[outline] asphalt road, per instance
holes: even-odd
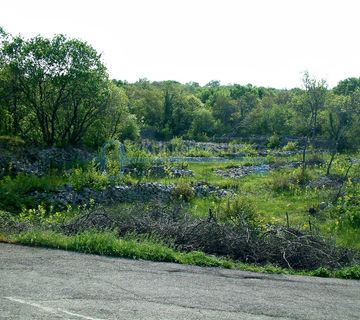
[[[112,258],[61,251],[0,244],[0,319],[138,319],[266,319],[302,319],[331,320],[360,319],[360,281],[328,279],[311,277],[270,275],[212,268],[204,268],[165,263],[158,263]]]

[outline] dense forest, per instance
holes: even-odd
[[[174,137],[181,137],[200,141],[245,139],[255,135],[271,137],[274,143],[282,137],[288,137],[324,141],[332,148],[343,149],[353,149],[358,146],[360,134],[360,78],[350,78],[340,81],[336,87],[329,89],[325,80],[319,80],[304,72],[301,88],[295,88],[290,90],[259,87],[252,85],[229,84],[224,85],[214,80],[203,86],[195,82],[183,84],[175,81],[152,82],[146,79],[140,79],[135,83],[119,80],[111,80],[98,52],[86,42],[58,35],[51,39],[38,36],[30,39],[10,35],[0,28],[0,136],[18,136],[28,142],[50,146],[86,145],[95,149],[109,139],[136,139],[140,136],[162,140],[168,140]]]

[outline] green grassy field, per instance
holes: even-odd
[[[263,229],[273,225],[282,225],[306,231],[316,230],[322,234],[335,238],[337,244],[345,248],[360,249],[360,230],[358,202],[360,191],[359,184],[353,184],[351,179],[359,179],[359,167],[354,166],[341,188],[341,196],[336,201],[334,198],[340,187],[311,187],[307,184],[324,176],[326,171],[326,163],[307,167],[305,176],[301,175],[301,168],[280,168],[258,173],[254,172],[241,177],[225,177],[217,174],[216,170],[227,170],[235,168],[266,164],[277,164],[281,166],[302,160],[300,155],[285,157],[270,155],[266,157],[246,156],[242,158],[208,162],[204,161],[188,162],[180,164],[185,168],[192,171],[193,175],[188,177],[176,178],[172,175],[160,178],[149,175],[135,176],[128,175],[118,176],[115,180],[108,174],[99,173],[93,166],[83,166],[81,171],[69,171],[65,174],[55,174],[39,177],[22,174],[12,178],[6,176],[0,180],[1,202],[0,210],[10,212],[11,219],[36,225],[35,233],[15,234],[3,233],[3,238],[17,243],[32,245],[40,245],[93,253],[107,254],[133,258],[235,268],[286,273],[291,271],[284,271],[273,266],[269,267],[249,266],[222,258],[207,257],[200,253],[195,254],[196,259],[189,253],[180,253],[157,240],[139,242],[138,239],[116,240],[112,234],[85,233],[82,237],[66,237],[60,234],[43,230],[55,223],[64,223],[81,214],[82,208],[71,208],[63,212],[50,212],[44,204],[35,202],[31,196],[31,192],[51,192],[66,184],[74,185],[75,189],[95,186],[100,189],[115,183],[135,184],[141,182],[156,182],[181,186],[185,189],[196,183],[204,183],[227,191],[234,196],[220,197],[212,195],[196,197],[192,195],[188,200],[188,206],[192,215],[199,218],[207,217],[209,210],[216,216],[221,216],[223,208],[236,194],[255,208],[257,216],[256,223]],[[333,166],[332,177],[344,177],[347,163],[347,156],[343,155],[337,158]],[[304,272],[307,274],[315,274],[323,272],[324,275],[346,277],[335,271],[324,270]],[[128,208],[133,205],[125,202],[106,209],[115,213],[119,206]],[[309,216],[309,208],[315,208],[317,213]],[[319,203],[326,203],[326,208],[320,210]],[[326,162],[328,154],[321,154],[321,158]],[[354,159],[359,159],[359,155],[352,155]],[[86,249],[85,243],[89,243],[90,249]],[[167,163],[168,167],[176,164]],[[4,220],[6,215],[0,215]],[[108,247],[104,244],[109,241]]]

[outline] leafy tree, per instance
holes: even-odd
[[[184,93],[179,93],[173,96],[173,104],[171,117],[171,121],[172,135],[176,136],[180,136],[185,135],[188,130],[189,130],[192,123],[195,111],[203,107],[203,103],[199,99],[193,95],[187,95]]]
[[[90,146],[95,147],[102,145],[107,139],[123,141],[127,139],[133,140],[139,137],[139,128],[136,116],[129,113],[129,100],[124,89],[113,84],[109,84],[109,89],[110,93],[107,100],[106,107],[101,117],[96,120],[93,126],[90,127],[84,139],[85,143]]]
[[[37,122],[31,128],[38,128],[43,142],[47,145],[62,144],[78,144],[82,139],[87,131],[105,109],[109,93],[108,86],[108,79],[105,66],[101,62],[99,54],[88,44],[75,39],[68,39],[62,35],[58,35],[51,39],[47,39],[40,36],[27,40],[18,37],[6,42],[2,47],[2,54],[5,58],[5,69],[9,68],[12,77],[8,78],[11,86],[16,87],[16,93],[21,92],[23,105],[33,114]]]
[[[306,163],[306,154],[309,142],[315,143],[315,141],[318,129],[318,116],[319,110],[323,109],[325,102],[327,90],[327,86],[325,80],[318,80],[314,78],[311,78],[308,72],[304,72],[303,83],[305,90],[303,97],[303,106],[302,114],[304,117],[306,125],[306,130],[304,138],[302,157],[302,177],[305,177]]]
[[[337,86],[333,89],[333,92],[338,95],[350,95],[354,93],[359,87],[360,89],[360,78],[356,78],[352,77],[353,78],[348,78],[339,82]]]
[[[215,132],[217,125],[217,123],[214,118],[210,110],[209,110],[205,108],[200,108],[194,112],[194,115],[190,130],[189,131],[189,135],[193,138],[199,140],[207,140],[208,137],[212,136]]]
[[[149,83],[145,84],[140,82],[138,82],[132,85],[129,84],[124,87],[129,100],[129,109],[130,113],[135,114],[137,118],[144,127],[149,127],[153,128],[158,131],[160,131],[163,125],[164,113],[163,107],[164,95],[160,89]]]
[[[2,30],[0,30],[0,89],[1,123],[2,130],[11,135],[19,135],[23,136],[26,130],[22,125],[24,119],[30,114],[24,110],[23,99],[23,95],[20,88],[20,73],[15,62],[20,58],[19,55],[24,42],[21,37],[17,37],[13,38]]]
[[[309,115],[307,116],[308,120],[308,136],[313,140],[315,140],[318,129],[318,115],[319,111],[324,107],[326,97],[327,89],[327,85],[325,80],[318,80],[314,78],[311,78],[308,72],[304,72],[303,83],[305,88],[304,105],[305,110],[308,110]]]

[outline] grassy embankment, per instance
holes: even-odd
[[[36,246],[60,249],[85,253],[103,255],[126,258],[148,260],[162,262],[169,262],[208,267],[218,267],[230,269],[257,272],[261,272],[292,275],[300,275],[329,277],[349,279],[360,279],[360,265],[330,270],[322,267],[312,271],[301,271],[276,267],[271,265],[263,266],[258,266],[240,263],[227,259],[211,256],[198,251],[185,253],[177,251],[155,239],[147,238],[138,239],[130,237],[123,239],[118,239],[113,233],[89,231],[73,236],[66,236],[58,233],[47,231],[33,231],[7,236],[0,234],[0,241],[32,246]]]

